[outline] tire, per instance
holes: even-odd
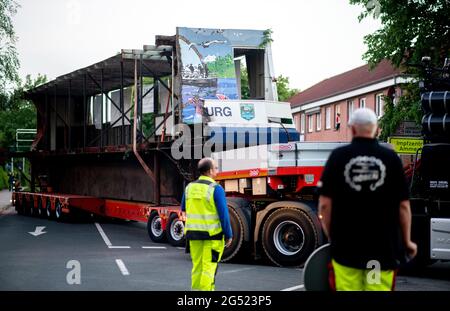
[[[43,217],[45,217],[46,213],[45,208],[43,206],[42,202],[42,198],[38,198],[38,205],[37,210],[38,216],[42,218]]]
[[[166,227],[165,233],[167,237],[167,239],[170,244],[171,245],[175,247],[180,247],[185,246],[186,242],[185,236],[184,233],[184,222],[180,219],[176,213],[172,213],[169,218],[169,220]]]
[[[22,203],[21,201],[23,215],[30,216],[30,210],[29,203],[26,198],[24,194],[22,197]]]
[[[303,212],[294,208],[281,208],[271,213],[264,223],[262,231],[262,242],[263,248],[268,258],[274,263],[279,266],[302,266],[313,251],[318,245],[318,235],[315,229],[313,221]]]
[[[166,237],[165,230],[162,229],[161,219],[157,211],[153,211],[150,215],[148,220],[147,227],[148,234],[150,238],[153,242],[160,243],[166,242]]]
[[[31,216],[36,217],[38,216],[38,212],[36,208],[35,210],[34,203],[34,199],[32,196],[30,199],[29,205],[28,203],[29,209],[29,213]]]
[[[51,203],[49,199],[47,199],[45,211],[45,215],[48,219],[52,219],[53,218],[53,214],[51,210]]]
[[[16,210],[19,215],[25,215],[25,212],[24,207],[26,203],[25,197],[24,194],[21,198],[20,203],[18,201],[16,204]]]
[[[64,217],[64,215],[62,211],[62,205],[58,199],[55,204],[55,217],[57,221],[63,221]]]
[[[230,222],[232,229],[233,234],[233,238],[232,242],[230,246],[225,248],[222,257],[222,262],[227,262],[238,256],[242,248],[244,239],[244,219],[239,215],[237,211],[232,208],[233,207],[228,206],[229,214],[230,218]]]

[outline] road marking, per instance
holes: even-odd
[[[233,273],[240,272],[248,270],[252,270],[256,268],[252,267],[249,267],[247,268],[243,268],[231,270],[223,271],[219,272],[220,274],[224,274]]]
[[[300,285],[295,286],[283,289],[280,291],[293,291],[299,289],[304,288],[304,284],[300,284]]]
[[[185,250],[185,247],[177,247],[177,249],[184,250]]]
[[[100,234],[104,241],[107,246],[110,247],[112,246],[112,243],[111,242],[105,233],[100,225],[101,224],[95,223],[95,225]]]
[[[143,249],[167,249],[167,247],[163,246],[142,246]]]
[[[116,263],[118,266],[122,274],[125,276],[130,274],[128,270],[125,265],[121,259],[116,259]]]
[[[100,225],[101,224],[95,223],[95,225],[105,243],[108,247],[108,248],[113,249],[129,249],[132,247],[128,246],[113,246],[111,242],[104,231]]]
[[[35,231],[33,232],[27,232],[30,234],[36,237],[37,236],[47,233],[47,232],[42,231],[47,227],[43,226],[36,226]]]

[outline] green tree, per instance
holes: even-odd
[[[286,101],[299,92],[299,90],[297,89],[291,89],[289,86],[289,78],[282,75],[281,75],[276,78],[276,83],[278,96],[278,100],[281,101]]]
[[[276,82],[278,97],[278,101],[286,101],[300,91],[297,89],[289,89],[289,78],[281,75],[276,78]],[[241,66],[241,99],[250,99],[250,92],[247,69],[244,67],[246,66]]]
[[[1,88],[0,93],[3,93],[5,89],[11,85],[15,85],[18,81],[18,77],[17,70],[19,66],[19,61],[17,56],[17,52],[15,47],[16,39],[14,28],[12,22],[12,16],[17,12],[18,4],[12,0],[0,0],[0,78]]]
[[[363,57],[373,69],[381,60],[386,59],[390,60],[394,66],[401,68],[404,72],[421,78],[421,72],[412,64],[418,64],[423,56],[430,56],[432,60],[432,66],[441,67],[445,58],[450,56],[450,1],[444,0],[350,0],[350,4],[363,6],[363,10],[359,17],[360,21],[366,18],[372,17],[380,20],[382,25],[378,30],[371,34],[366,35],[364,39],[367,49]],[[399,100],[398,104],[394,105],[391,98],[385,98],[386,112],[380,123],[384,139],[394,132],[402,120],[415,120],[418,124],[421,118],[421,114],[418,102],[419,94],[417,81],[404,86],[404,96]]]
[[[250,90],[248,76],[247,68],[245,66],[241,65],[241,98],[244,99],[249,99],[250,97]]]
[[[4,99],[4,107],[0,111],[0,148],[8,148],[14,145],[16,129],[21,128],[25,128],[29,129],[36,128],[36,109],[32,103],[25,99],[25,91],[35,87],[47,81],[46,75],[39,75],[34,79],[27,75],[24,83],[19,82],[18,86],[12,93]],[[0,97],[1,100],[4,97]]]

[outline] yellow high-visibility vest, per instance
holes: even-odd
[[[186,221],[185,226],[185,234],[188,236],[193,234],[191,233],[199,233],[196,235],[202,239],[206,239],[210,237],[218,236],[222,231],[220,219],[216,207],[214,199],[214,190],[217,185],[213,179],[205,176],[201,176],[198,180],[192,182],[186,187],[185,194]]]

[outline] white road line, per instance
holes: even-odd
[[[223,271],[219,272],[220,274],[224,274],[233,273],[240,272],[248,270],[252,270],[256,268],[250,267],[246,268],[243,268],[231,270]]]
[[[130,274],[128,270],[125,265],[121,259],[116,259],[116,263],[118,266],[122,274],[125,276]]]
[[[302,284],[300,285],[299,285],[283,289],[280,291],[293,291],[299,289],[304,288],[304,285]]]
[[[177,249],[184,250],[185,250],[185,247],[177,247]]]
[[[100,234],[104,241],[107,246],[110,247],[112,246],[112,243],[111,242],[105,233],[100,225],[101,224],[95,223],[95,225]]]
[[[163,246],[142,246],[143,249],[167,249],[167,247]]]
[[[128,246],[113,246],[111,242],[104,231],[100,225],[101,224],[95,223],[95,225],[105,243],[108,247],[108,248],[113,249],[129,249],[132,247]]]

